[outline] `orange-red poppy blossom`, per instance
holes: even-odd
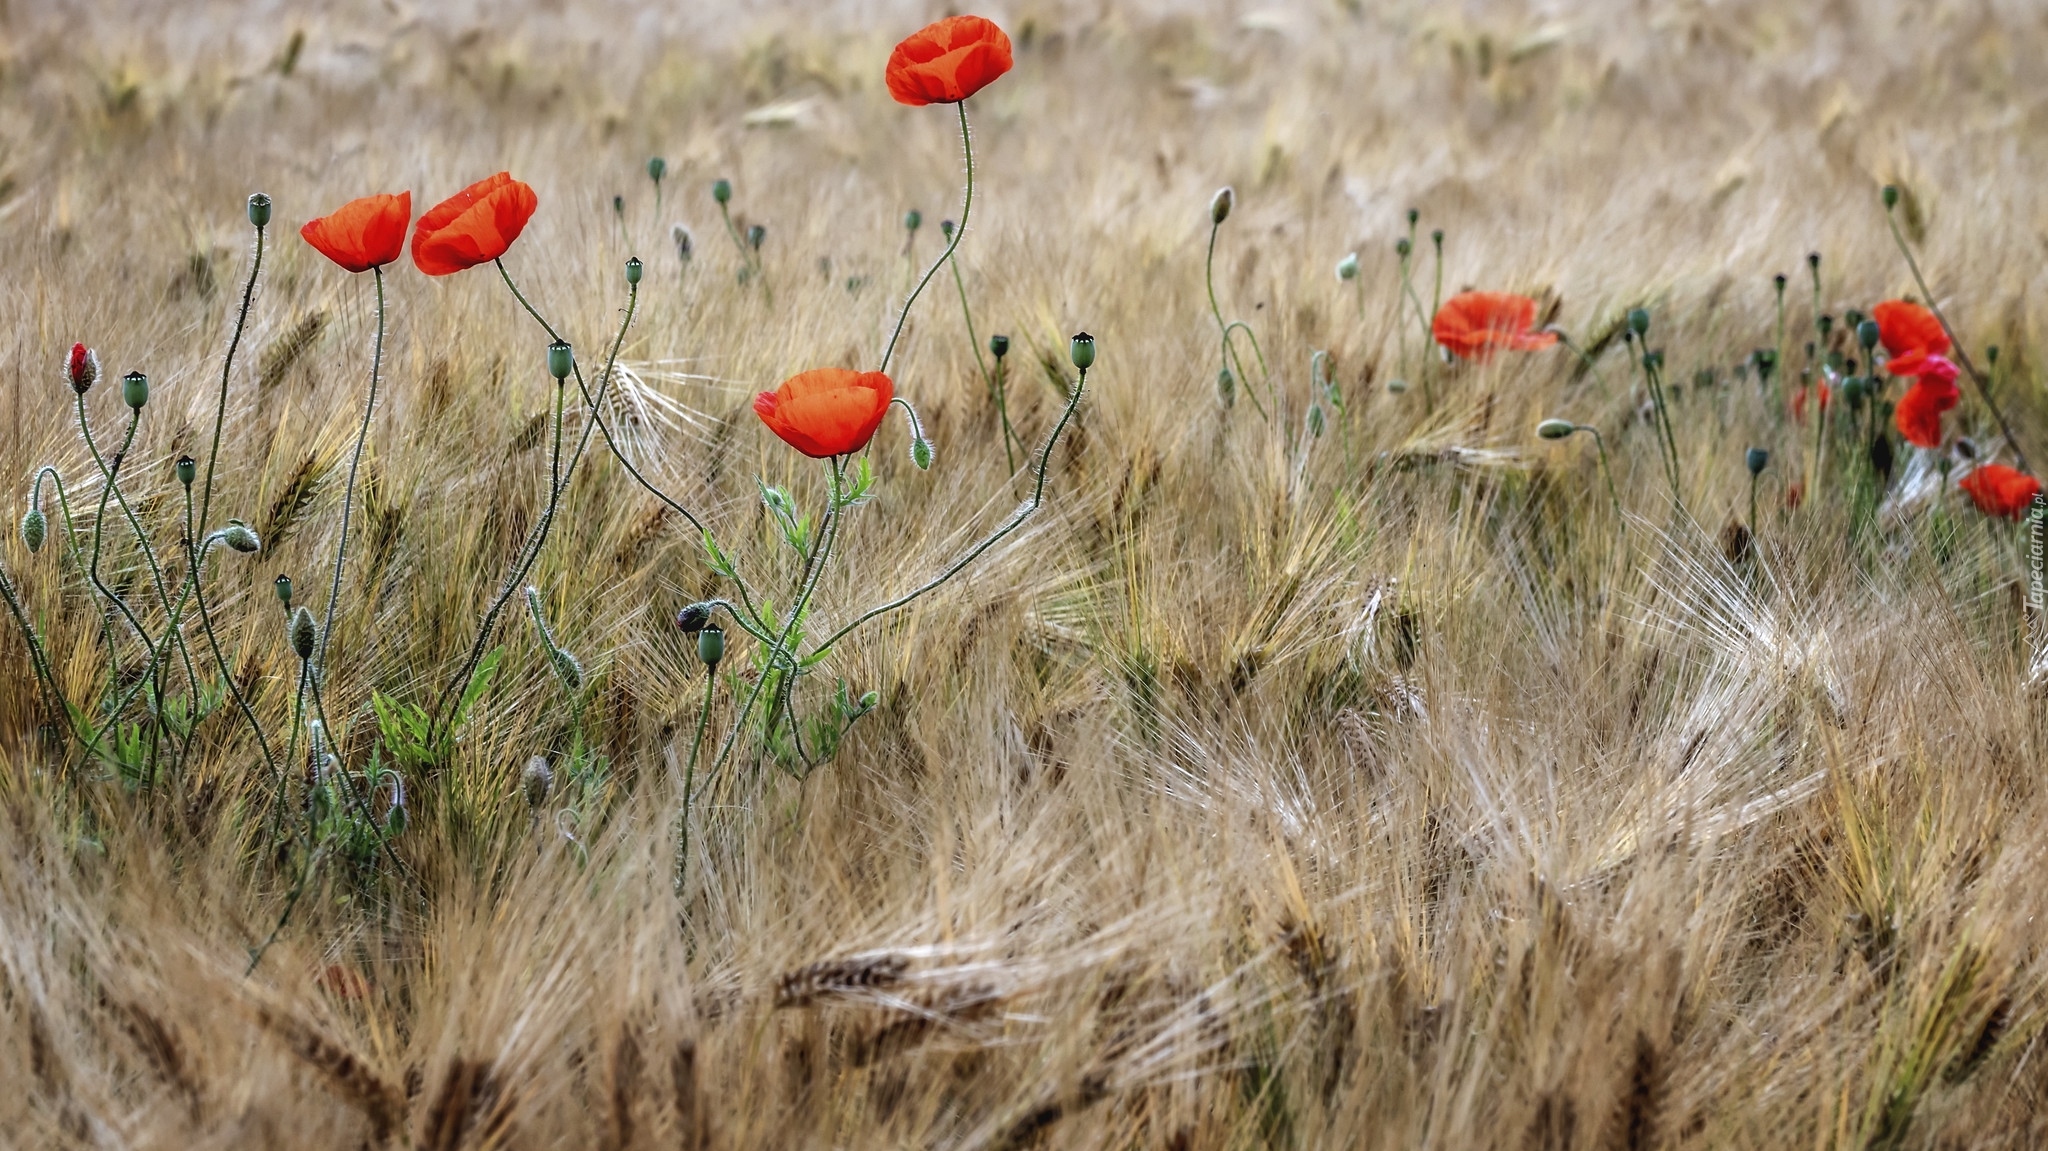
[[[2003,464],[1985,464],[1974,469],[1958,483],[1969,496],[1983,514],[2017,519],[2024,516],[2041,491],[2041,483],[2032,476]]]
[[[1895,408],[1894,417],[1896,427],[1908,442],[1923,448],[1939,448],[1943,440],[1941,414],[1955,407],[1959,400],[1959,391],[1952,382],[1944,387],[1933,377],[1923,377],[1908,389]]]
[[[803,372],[784,381],[775,391],[757,393],[753,408],[770,430],[795,449],[813,458],[827,458],[859,451],[872,439],[893,398],[893,383],[886,373],[824,367]]]
[[[962,15],[940,19],[899,42],[890,56],[885,72],[886,87],[899,103],[912,106],[963,102],[1013,67],[1012,47],[1008,37],[994,22],[978,16]]]
[[[520,235],[537,207],[537,198],[531,187],[502,172],[466,187],[421,216],[413,233],[412,252],[415,265],[429,277],[452,274],[500,258]]]
[[[1872,308],[1872,317],[1879,325],[1880,339],[1890,356],[1886,367],[1892,375],[1919,375],[1926,369],[1927,359],[1945,354],[1950,349],[1950,340],[1939,319],[1925,306],[1905,300],[1887,300]]]
[[[306,222],[299,231],[303,239],[327,258],[349,272],[358,273],[393,262],[403,254],[407,228],[411,221],[411,192],[395,194],[377,194],[352,200],[326,216]]]
[[[1445,301],[1433,320],[1432,331],[1437,343],[1460,357],[1483,359],[1499,346],[1528,351],[1547,348],[1557,343],[1557,333],[1532,330],[1537,306],[1534,300],[1518,294],[1472,291],[1458,294]]]

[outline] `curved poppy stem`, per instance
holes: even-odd
[[[324,671],[327,665],[327,653],[331,640],[344,567],[353,500],[361,460],[372,420],[378,388],[386,321],[386,302],[380,265],[372,268],[376,291],[377,316],[369,390],[345,488],[339,536],[335,557],[329,599],[325,609],[318,654],[318,666]]]
[[[716,685],[716,664],[708,664],[706,668],[706,685],[689,757],[682,792],[682,810],[679,822],[679,841],[677,854],[675,888],[679,895],[682,891],[686,877],[690,836],[690,819],[694,795],[694,777],[707,728],[709,714],[713,704]]]
[[[345,765],[339,765],[339,744],[334,729],[327,719],[317,676],[307,669],[306,677],[310,686],[316,716],[327,739],[337,750],[337,769],[334,774],[340,778],[340,788],[356,808],[358,815],[367,825],[382,852],[401,878],[417,884],[417,879],[395,852],[368,805],[368,797],[354,787]],[[365,784],[366,790],[369,782],[366,778]]]
[[[838,642],[866,622],[899,609],[946,583],[980,556],[1024,523],[1041,505],[1051,455],[1061,435],[1072,419],[1084,394],[1087,370],[1083,369],[1062,415],[1041,450],[1036,481],[1031,499],[1019,508],[1008,521],[976,545],[938,576],[900,597],[866,611],[816,646],[804,662],[811,663],[821,658]]]
[[[90,747],[96,740],[88,739],[79,728],[76,714],[54,679],[47,657],[19,599],[13,583],[4,570],[0,568],[0,595],[22,632],[30,652],[33,669],[46,694],[46,702],[63,714],[75,737]]]
[[[975,329],[962,275],[956,258],[949,262],[961,304],[971,348],[974,354],[976,365],[997,408],[1003,436],[1007,471],[1014,474],[1015,464],[1011,449],[1012,428],[1007,413],[1002,391],[983,359],[981,346]]]
[[[256,737],[264,759],[276,780],[282,783],[282,772],[271,750],[261,725],[228,668],[211,621],[210,613],[199,576],[208,550],[220,536],[219,532],[210,533],[195,549],[189,532],[185,541],[195,600],[199,609],[202,625],[218,669],[229,692]]]
[[[114,477],[120,462],[132,444],[139,420],[139,412],[131,419],[122,447],[116,454],[114,464],[110,467],[98,448],[85,411],[84,396],[79,394],[76,407],[81,433],[102,476],[102,487],[95,515],[92,557],[88,569],[88,577],[98,592],[117,608],[148,649],[154,652],[155,642],[123,598],[100,579],[99,569],[106,532],[104,527],[107,504],[117,491]],[[111,660],[113,653],[110,641],[109,654]]]
[[[1213,221],[1205,261],[1205,284],[1213,315],[1219,326],[1224,370],[1234,371],[1236,380],[1243,381],[1246,393],[1263,420],[1270,418],[1242,366],[1241,358],[1237,353],[1230,337],[1235,322],[1227,323],[1223,318],[1214,286],[1213,267],[1216,244],[1220,228],[1220,221]],[[1254,337],[1253,341],[1256,352],[1256,341]],[[1262,373],[1264,368],[1261,355]],[[1250,334],[1248,326],[1245,331]]]
[[[946,247],[937,260],[930,266],[906,299],[894,330],[882,356],[879,371],[886,373],[912,307],[930,281],[942,266],[950,260],[965,234],[971,213],[974,184],[974,165],[971,135],[965,110],[966,100],[957,103],[965,161],[966,181],[961,219]]]
[[[1892,208],[1887,207],[1886,213],[1889,229],[1920,290],[1928,308],[1941,325],[1959,362],[1971,379],[1984,403],[1991,411],[2021,470],[2029,471],[2023,450],[2004,414],[1993,399],[1983,374],[1979,372],[1936,302],[1907,243],[1900,230]]]
[[[224,423],[224,416],[233,362],[244,332],[264,254],[266,228],[257,224],[253,260],[245,285],[228,349],[224,358],[211,443],[205,475],[198,521],[203,524],[209,522],[210,500]]]

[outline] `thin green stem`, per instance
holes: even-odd
[[[209,534],[195,549],[189,533],[185,541],[195,600],[200,611],[201,622],[218,669],[228,690],[257,739],[264,759],[275,778],[282,779],[281,770],[272,753],[261,725],[232,675],[226,662],[212,624],[200,574],[207,550],[219,536],[218,532]]]
[[[946,247],[937,260],[930,266],[906,299],[893,332],[883,354],[878,370],[886,373],[913,305],[942,265],[949,261],[965,235],[972,209],[974,182],[974,164],[971,133],[966,115],[966,100],[956,103],[959,118],[965,163],[966,181],[961,218]]]
[[[1580,424],[1575,429],[1590,433],[1594,439],[1601,469],[1617,518],[1621,517],[1623,509],[1614,481],[1608,453],[1600,430],[1592,425]]]
[[[997,408],[1004,442],[1007,470],[1014,474],[1015,466],[1011,450],[1011,428],[1001,390],[983,358],[981,346],[975,329],[962,275],[956,259],[948,259],[961,303],[971,349],[974,354],[976,365]]]
[[[1213,266],[1217,239],[1220,231],[1220,221],[1213,221],[1205,259],[1205,285],[1212,313],[1219,326],[1223,370],[1234,372],[1235,378],[1243,384],[1246,393],[1263,421],[1270,418],[1255,389],[1242,367],[1241,357],[1237,353],[1231,339],[1232,324],[1223,319],[1214,285]]]
[[[210,504],[223,428],[232,365],[244,332],[253,297],[253,291],[261,267],[265,243],[265,228],[257,225],[253,259],[241,299],[236,321],[224,360],[216,407],[216,412],[201,498],[199,521],[202,525],[209,522]]]
[[[331,642],[345,561],[353,498],[361,460],[371,425],[377,394],[386,320],[386,307],[381,265],[372,269],[375,284],[377,313],[370,384],[346,485],[329,598],[325,608],[317,660],[323,675],[327,665],[327,652]]]
[[[117,453],[114,465],[110,466],[102,456],[91,433],[84,405],[84,398],[81,393],[77,399],[77,411],[82,435],[102,476],[102,488],[94,518],[93,547],[88,573],[90,581],[100,594],[117,608],[147,648],[153,652],[155,644],[138,618],[123,599],[102,581],[99,570],[105,537],[105,514],[109,500],[115,492],[114,473],[132,443],[138,420],[131,419],[121,451]],[[110,641],[109,648],[110,661],[115,657]]]
[[[676,871],[676,890],[681,893],[686,878],[690,837],[690,823],[694,793],[694,776],[707,727],[716,687],[716,664],[707,664],[704,696],[696,726],[683,784]]]

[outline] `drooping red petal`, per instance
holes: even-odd
[[[1872,318],[1878,323],[1881,343],[1894,358],[1916,351],[1932,354],[1943,354],[1950,348],[1950,341],[1938,318],[1925,306],[1907,300],[1887,300],[1876,305],[1872,310]],[[1916,374],[1911,371],[1898,371],[1894,374]]]
[[[1910,387],[1897,405],[1894,412],[1895,426],[1908,442],[1923,448],[1939,448],[1943,441],[1941,414],[1957,403],[1956,389],[1951,385],[1945,391],[1940,384],[1923,380]]]

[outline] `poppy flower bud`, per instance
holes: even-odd
[[[1750,447],[1746,454],[1746,468],[1752,476],[1759,475],[1767,466],[1769,459],[1769,453],[1766,449],[1759,447]]]
[[[196,478],[196,462],[191,456],[182,456],[175,462],[175,474],[178,481],[184,488],[189,488]]]
[[[1313,438],[1320,438],[1325,429],[1325,418],[1323,410],[1320,404],[1311,403],[1306,418],[1307,428]]]
[[[766,230],[764,225],[754,224],[747,229],[747,240],[750,247],[757,253],[760,249],[765,239]]]
[[[555,669],[568,691],[573,694],[581,690],[584,680],[584,673],[581,663],[566,649],[554,648],[549,653]]]
[[[1823,313],[1817,319],[1817,326],[1824,342],[1830,336],[1833,326],[1834,318],[1831,314]]]
[[[1227,219],[1234,205],[1234,192],[1231,187],[1225,186],[1214,194],[1210,206],[1212,224],[1219,225]]]
[[[680,260],[686,263],[691,259],[693,252],[693,238],[688,228],[679,222],[672,226],[671,237]]]
[[[313,615],[307,607],[301,605],[291,615],[289,627],[289,635],[292,648],[301,660],[310,660],[315,650],[317,639],[317,627]]]
[[[708,624],[697,634],[697,649],[701,661],[713,668],[723,659],[725,652],[725,639],[723,630],[715,624]]]
[[[928,470],[932,463],[933,449],[929,441],[921,436],[913,440],[911,447],[911,458],[915,466],[921,470]]]
[[[1077,368],[1084,372],[1091,367],[1095,359],[1095,343],[1092,336],[1085,332],[1081,332],[1072,337],[1070,348],[1071,360]]]
[[[239,520],[230,520],[228,526],[220,530],[219,535],[222,541],[233,550],[246,554],[254,553],[260,550],[260,539],[251,527]]]
[[[248,219],[253,226],[259,229],[266,228],[272,217],[272,201],[267,195],[259,192],[251,195],[247,202]]]
[[[1444,240],[1445,234],[1444,229],[1434,229],[1431,234],[1431,238],[1434,245],[1440,249]]]
[[[1353,280],[1357,277],[1359,270],[1359,260],[1356,252],[1348,254],[1340,260],[1336,266],[1336,274],[1340,281],[1348,282]]]
[[[1408,225],[1412,228],[1419,222],[1419,210],[1411,208],[1406,211],[1406,218]]]
[[[1232,406],[1234,402],[1235,379],[1228,367],[1218,371],[1217,383],[1219,396],[1226,407]]]
[[[628,259],[625,265],[625,279],[629,285],[637,285],[642,279],[644,268],[643,262],[636,256]]]
[[[522,793],[530,808],[538,809],[546,803],[552,790],[553,777],[545,756],[535,755],[528,760],[521,773]]]
[[[1821,263],[1822,258],[1821,253],[1817,251],[1809,252],[1808,258],[1807,258],[1810,269],[1817,271]]]
[[[989,338],[988,345],[989,350],[994,357],[999,360],[1006,356],[1010,345],[1009,337],[1005,335],[993,335]]]
[[[1405,259],[1412,253],[1412,246],[1409,240],[1404,237],[1397,240],[1395,247],[1398,256]]]
[[[943,219],[940,226],[943,237],[950,243],[956,226],[954,221],[950,219]]]
[[[1859,406],[1864,396],[1866,388],[1864,379],[1858,376],[1847,379],[1842,385],[1842,391],[1845,398],[1852,406]]]
[[[690,603],[680,610],[676,617],[677,628],[687,634],[696,634],[709,624],[712,618],[713,605],[705,602]]]
[[[666,175],[667,169],[665,158],[656,155],[647,161],[646,170],[651,180],[658,185]]]
[[[729,180],[721,178],[714,181],[712,185],[712,194],[715,201],[721,205],[728,204],[732,196],[732,188]]]
[[[96,353],[82,343],[74,343],[67,359],[66,372],[68,381],[77,394],[85,394],[100,378],[100,363]]]
[[[571,373],[574,361],[572,346],[565,341],[555,340],[547,346],[547,365],[550,375],[558,381],[564,380]]]
[[[865,714],[874,710],[879,705],[879,692],[871,690],[862,694],[857,701],[857,705],[861,714]]]
[[[125,404],[133,409],[139,410],[147,403],[149,392],[149,382],[146,375],[138,371],[132,371],[123,376],[122,396]]]
[[[1880,327],[1877,322],[1870,320],[1864,320],[1857,327],[1857,333],[1859,342],[1866,351],[1875,347],[1880,339]]]
[[[1881,196],[1884,207],[1888,210],[1895,208],[1899,199],[1899,189],[1894,185],[1887,184],[1882,189]]]
[[[273,580],[273,591],[286,610],[290,611],[293,592],[293,582],[288,575],[280,574]]]
[[[1780,273],[1773,276],[1773,282],[1776,289],[1780,292],[1784,290],[1788,282],[1788,278],[1784,273]]]
[[[39,551],[46,537],[47,521],[45,514],[38,507],[31,507],[24,516],[20,526],[21,538],[31,553],[35,553]]]
[[[1852,308],[1845,312],[1845,321],[1848,327],[1852,330],[1858,329],[1866,317],[1864,313],[1857,309]]]
[[[903,220],[903,224],[906,230],[913,233],[921,227],[922,221],[922,214],[917,208],[906,211]]]
[[[1645,308],[1631,308],[1627,315],[1627,322],[1629,330],[1639,337],[1646,334],[1650,320],[1649,312]]]
[[[1540,438],[1548,440],[1557,440],[1569,437],[1576,429],[1575,424],[1565,420],[1552,418],[1541,421],[1536,430]]]

